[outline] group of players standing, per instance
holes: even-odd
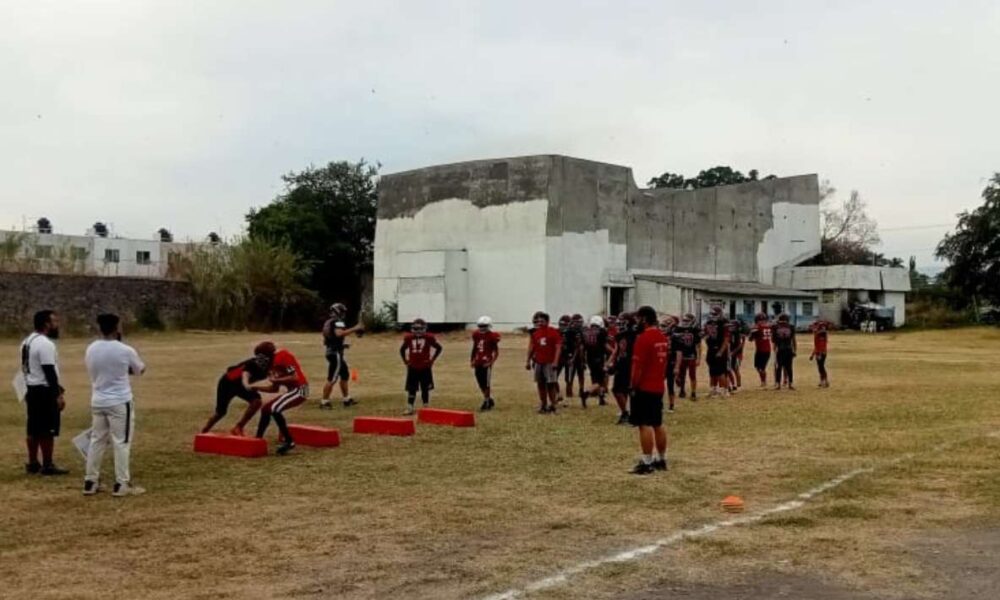
[[[559,379],[564,380],[566,397],[573,397],[575,384],[583,408],[592,397],[605,406],[609,390],[620,410],[618,424],[636,424],[630,417],[630,401],[637,391],[633,384],[636,340],[649,325],[636,314],[626,312],[616,317],[593,316],[586,325],[581,314],[561,316],[556,327],[551,327],[549,315],[541,311],[534,313],[525,367],[533,373],[540,403],[539,414],[554,414],[564,399]],[[742,387],[741,366],[746,342],[755,344],[754,366],[759,375],[761,387],[767,387],[767,370],[772,352],[775,356],[774,389],[793,388],[793,361],[798,349],[795,328],[784,312],[772,323],[765,314],[759,313],[749,331],[739,319],[725,319],[721,306],[715,306],[702,326],[690,312],[679,319],[669,315],[658,322],[664,341],[663,381],[668,401],[667,412],[674,412],[676,397],[697,400],[697,372],[704,353],[710,380],[709,397],[727,397]],[[232,399],[238,397],[249,404],[231,434],[243,436],[243,430],[259,409],[262,415],[255,435],[262,438],[271,420],[275,421],[283,438],[277,451],[282,455],[295,447],[282,413],[307,401],[309,381],[294,355],[286,349],[278,349],[269,341],[256,346],[253,357],[228,368],[218,382],[215,411],[202,430],[207,433],[226,413]],[[404,388],[407,396],[406,415],[414,414],[418,391],[423,405],[428,406],[434,382],[432,367],[444,349],[422,319],[415,319],[402,340],[398,353],[406,368]],[[350,369],[345,359],[346,337],[363,332],[362,325],[347,327],[344,321],[347,310],[343,304],[334,304],[322,331],[328,367],[320,408],[332,408],[331,394],[338,383],[345,408],[357,403],[349,394]],[[492,394],[492,368],[499,356],[500,333],[493,331],[491,317],[482,316],[471,336],[470,366],[482,396],[481,412],[492,410],[496,404]],[[820,320],[813,325],[815,358],[819,369],[821,387],[829,387],[825,365],[829,323]]]
[[[767,387],[769,362],[774,354],[774,389],[795,389],[793,364],[798,348],[795,328],[787,314],[782,313],[773,321],[764,313],[757,314],[753,325],[749,329],[741,319],[726,319],[721,306],[714,306],[705,324],[699,325],[695,315],[667,316],[660,321],[660,328],[668,340],[669,350],[664,378],[666,382],[668,412],[674,412],[676,398],[698,399],[698,369],[704,356],[708,369],[710,390],[709,397],[727,397],[742,388],[741,369],[746,343],[754,344],[754,367],[759,376],[761,388]],[[584,409],[590,397],[597,397],[600,405],[605,405],[609,389],[620,409],[619,424],[627,424],[629,419],[628,406],[632,352],[639,329],[635,314],[625,312],[615,317],[593,316],[585,326],[583,315],[562,315],[558,321],[560,348],[557,370],[563,380],[566,397],[574,397],[574,384]],[[820,387],[829,387],[829,382],[825,366],[830,323],[821,319],[811,326],[815,346],[809,359],[815,359],[820,374]],[[541,412],[554,412],[563,397],[557,383],[542,400]],[[535,328],[542,326],[545,319],[536,314]],[[585,387],[585,376],[589,372],[590,385]]]

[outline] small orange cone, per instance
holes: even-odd
[[[744,511],[744,502],[740,497],[731,495],[723,499],[720,504],[723,511],[731,513],[739,513]]]
[[[354,382],[358,382],[359,380],[359,374],[357,370],[358,369],[351,369],[351,381]]]

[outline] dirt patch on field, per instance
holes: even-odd
[[[1000,581],[1000,527],[956,532],[942,531],[913,540],[906,554],[924,569],[921,576],[927,592],[918,596],[930,600],[991,600],[996,599]],[[814,600],[894,600],[901,597],[890,590],[858,590],[815,576],[769,571],[761,571],[727,584],[712,584],[665,581],[638,593],[624,596],[626,600],[658,600],[664,598],[694,600],[726,600],[795,599],[808,598]]]

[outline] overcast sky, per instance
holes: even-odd
[[[883,228],[884,251],[929,264],[933,248],[957,212],[977,206],[987,179],[1000,165],[1000,1],[811,2],[545,1],[446,2],[222,1],[111,2],[0,0],[0,228],[48,216],[60,232],[81,233],[96,220],[111,222],[119,235],[147,237],[163,225],[180,237],[202,238],[209,230],[239,234],[248,208],[265,204],[280,191],[280,174],[314,163],[365,157],[389,172],[446,162],[511,155],[557,153],[631,166],[640,185],[664,169],[690,175],[717,164],[781,175],[817,173],[842,192],[858,189]]]

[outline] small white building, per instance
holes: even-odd
[[[51,233],[0,231],[0,270],[15,270],[48,273],[71,273],[115,277],[165,278],[169,276],[171,254],[179,255],[189,253],[197,244],[164,242],[157,240],[143,240],[93,235],[71,235]]]
[[[893,320],[896,327],[902,326],[906,322],[905,297],[911,289],[908,269],[898,267],[881,267],[858,265],[837,265],[833,266],[802,266],[778,268],[775,272],[775,283],[781,286],[814,292],[820,295],[819,316],[834,323],[842,323],[844,311],[854,304],[875,304],[893,311]]]

